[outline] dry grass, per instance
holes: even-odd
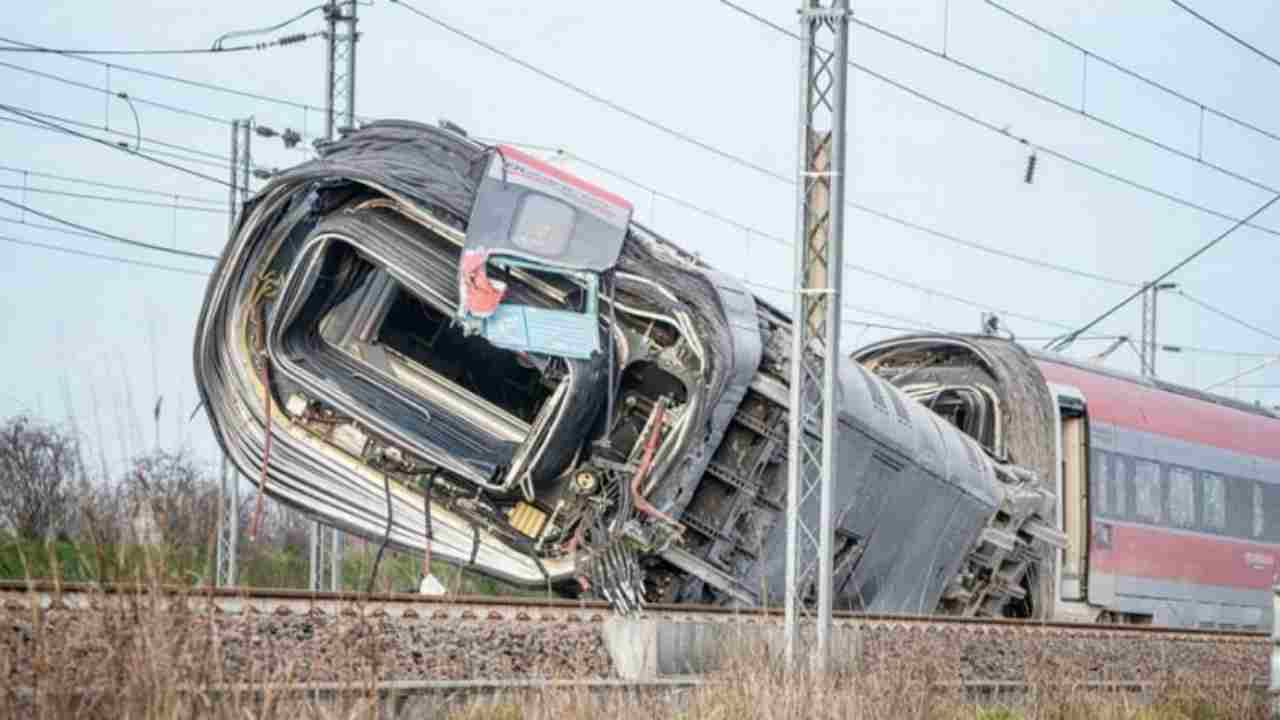
[[[140,582],[137,596],[100,598],[92,611],[75,612],[42,610],[34,593],[22,607],[0,611],[0,717],[5,718],[279,718],[290,720],[388,717],[387,709],[377,696],[376,683],[393,675],[377,621],[354,615],[338,631],[301,646],[273,635],[262,617],[221,617],[195,591],[178,606],[156,586]],[[878,657],[873,668],[853,659],[825,675],[786,672],[763,647],[741,643],[724,648],[724,667],[702,687],[684,690],[610,692],[573,688],[479,696],[440,708],[410,701],[402,717],[448,717],[463,720],[485,720],[665,717],[711,720],[826,718],[918,718],[922,720],[1086,720],[1190,720],[1266,718],[1265,698],[1260,693],[1206,682],[1185,669],[1150,678],[1146,691],[1088,689],[1085,672],[1056,664],[1053,657],[1032,657],[1025,667],[1027,691],[981,700],[956,688],[954,670],[927,657]],[[343,658],[341,678],[352,690],[338,698],[313,698],[280,691],[277,686],[332,680],[332,664],[322,675],[313,659],[321,655]]]

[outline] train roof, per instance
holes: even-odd
[[[1027,348],[1028,353],[1036,360],[1064,365],[1086,372],[1102,375],[1200,401],[1226,407],[1270,419],[1280,419],[1280,414],[1265,407],[1240,401],[1232,398],[1177,384],[1099,365],[1083,361],[1060,354]]]

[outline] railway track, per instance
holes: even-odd
[[[604,623],[613,614],[606,602],[557,598],[476,596],[460,595],[432,596],[404,593],[317,592],[285,589],[151,587],[132,585],[1,581],[0,586],[0,608],[29,608],[33,601],[45,608],[54,607],[68,610],[89,609],[108,603],[144,598],[190,608],[211,605],[220,613],[280,616],[366,616],[410,620],[487,621],[501,623],[538,622]],[[832,622],[838,627],[901,627],[946,632],[950,630],[1008,635],[1048,635],[1098,638],[1141,637],[1217,643],[1270,644],[1268,633],[1134,625],[1107,625],[1018,619],[882,614],[836,611]],[[658,605],[646,606],[644,619],[678,623],[708,623],[781,624],[782,608],[738,609],[704,605]]]

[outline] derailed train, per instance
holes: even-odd
[[[784,522],[790,321],[740,284],[631,219],[627,201],[511,148],[483,146],[455,129],[384,120],[323,148],[322,157],[279,174],[246,207],[209,283],[195,339],[195,376],[216,435],[231,461],[271,496],[342,530],[467,567],[513,584],[600,595],[626,611],[654,601],[751,605],[780,603],[784,590]],[[984,378],[921,403],[915,369],[895,363],[905,355],[886,345],[841,366],[835,581],[837,607],[879,611],[1046,615],[1055,609],[1058,548],[1064,546],[1054,493],[1058,469],[1057,401],[1030,355],[1007,343],[984,359]],[[801,509],[816,524],[816,496]]]
[[[1053,617],[1222,629],[1267,629],[1273,624],[1273,588],[1280,579],[1280,417],[1266,409],[1153,379],[1139,377],[1048,354],[1033,354],[1037,371],[1020,378],[1010,371],[1006,356],[1019,354],[1002,341],[988,338],[923,336],[892,339],[860,350],[854,358],[998,451],[1009,435],[1034,432],[1056,444],[1056,495],[1062,498],[1056,522],[1069,539],[1055,571]],[[1052,396],[1051,417],[1038,421],[1014,416],[1016,424],[1003,428],[989,418],[1010,416],[998,408],[1030,408],[1019,394],[1020,384],[1048,385]]]

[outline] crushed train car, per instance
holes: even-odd
[[[574,594],[589,590],[627,611],[657,601],[751,605],[780,603],[784,590],[784,524],[790,320],[741,284],[633,220],[627,201],[512,148],[485,146],[457,130],[382,120],[321,149],[321,157],[277,175],[246,207],[209,283],[195,339],[195,375],[215,433],[231,461],[273,498],[350,533],[454,563],[514,584]],[[1061,538],[1047,523],[1055,507],[1051,491],[1008,455],[994,452],[853,361],[842,366],[835,572],[837,608],[992,615],[1027,605],[1026,572],[1051,557]],[[816,522],[816,496],[802,510]]]

